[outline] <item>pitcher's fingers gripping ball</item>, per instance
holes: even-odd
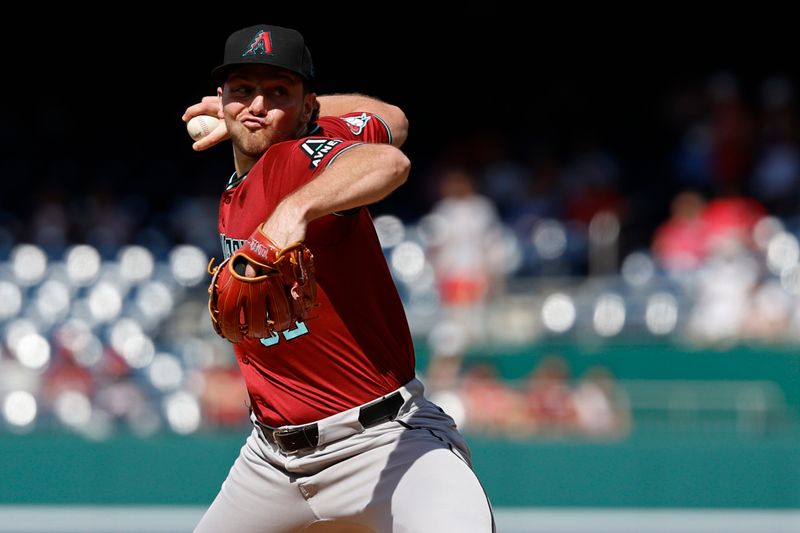
[[[216,128],[220,121],[220,119],[214,116],[208,115],[199,115],[190,119],[186,124],[187,132],[193,140],[197,141],[208,135]]]
[[[213,276],[209,289],[209,311],[215,331],[221,336],[236,344],[247,337],[264,338],[294,327],[296,322],[307,318],[316,301],[316,287],[313,256],[306,246],[298,242],[279,249],[263,231],[261,224],[240,249],[210,272]]]

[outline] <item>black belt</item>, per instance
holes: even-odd
[[[256,420],[255,422],[260,428],[266,439],[274,443],[285,453],[292,453],[304,449],[317,447],[319,443],[319,430],[317,422],[300,427],[284,429],[270,427]],[[404,402],[400,392],[395,392],[379,401],[361,408],[358,419],[361,425],[366,428],[394,419],[397,415]]]

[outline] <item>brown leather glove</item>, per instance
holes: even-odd
[[[259,226],[240,249],[213,270],[209,264],[209,272],[213,275],[209,288],[209,311],[215,331],[221,336],[235,343],[242,341],[245,337],[264,338],[296,326],[294,322],[306,319],[316,300],[316,287],[313,256],[309,249],[300,242],[289,245],[282,249],[277,248]],[[255,275],[247,275],[248,264]]]

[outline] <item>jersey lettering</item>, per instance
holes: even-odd
[[[229,258],[232,254],[242,246],[246,241],[245,239],[235,239],[227,238],[224,234],[220,234],[220,241],[224,258],[225,259]]]
[[[296,327],[282,332],[283,337],[288,341],[300,336],[307,334],[309,331],[304,322],[300,321],[296,321]],[[278,343],[280,339],[280,335],[276,332],[272,332],[274,333],[269,337],[259,339],[263,346],[268,347],[272,346]]]

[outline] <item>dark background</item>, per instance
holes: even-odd
[[[225,37],[238,28],[261,22],[298,28],[306,37],[320,79],[319,93],[359,91],[402,106],[411,121],[410,137],[404,149],[412,158],[413,168],[409,184],[378,206],[412,220],[427,211],[435,199],[428,184],[435,160],[484,134],[502,140],[512,157],[524,161],[531,145],[561,158],[588,144],[599,144],[619,157],[623,192],[655,201],[651,225],[666,213],[666,199],[674,192],[665,161],[677,138],[667,118],[667,96],[683,85],[699,83],[715,71],[726,70],[737,75],[746,97],[764,77],[780,73],[796,80],[795,44],[779,12],[739,14],[735,23],[725,12],[701,20],[696,13],[590,12],[568,7],[563,14],[547,13],[534,6],[502,7],[437,6],[435,16],[418,7],[317,4],[286,8],[218,5],[211,9],[191,8],[186,15],[168,17],[152,6],[128,4],[81,17],[76,9],[37,13],[33,27],[28,19],[8,20],[3,38],[6,70],[3,87],[6,110],[1,136],[2,211],[22,214],[47,194],[73,195],[101,191],[119,195],[134,193],[145,197],[154,209],[168,209],[176,197],[188,194],[218,194],[232,167],[227,146],[195,154],[180,118],[184,108],[216,90],[208,74],[221,60]],[[227,16],[226,8],[248,14]]]

